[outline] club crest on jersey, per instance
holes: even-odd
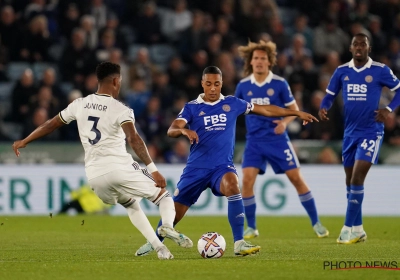
[[[267,91],[267,95],[270,96],[274,95],[274,93],[275,93],[273,89],[268,89]]]
[[[199,114],[199,116],[205,115],[205,114],[202,110]]]
[[[365,81],[369,83],[373,81],[373,77],[371,75],[367,75],[365,78]]]
[[[344,79],[344,81],[348,81],[349,79],[349,77],[347,75]]]
[[[227,105],[223,105],[222,108],[225,112],[229,112],[231,110],[230,106],[226,104]]]
[[[253,94],[250,90],[247,94],[247,96],[252,96]]]

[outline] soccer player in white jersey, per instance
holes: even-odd
[[[325,121],[329,120],[327,113],[333,102],[341,90],[344,107],[344,117],[345,127],[342,151],[343,164],[346,176],[346,182],[348,203],[344,225],[337,240],[338,244],[351,244],[365,241],[367,236],[362,223],[362,203],[364,195],[364,182],[371,165],[377,163],[384,131],[384,121],[390,113],[400,105],[400,82],[389,67],[381,63],[375,62],[368,56],[371,50],[370,41],[367,35],[361,33],[355,35],[352,39],[350,49],[353,59],[349,62],[338,67],[331,78],[327,90],[327,94],[320,105],[319,116],[321,120]],[[379,108],[381,92],[384,86],[396,92],[394,98],[386,108]]]
[[[13,147],[15,154],[20,157],[19,149],[24,148],[31,142],[52,132],[58,128],[75,120],[77,120],[80,138],[85,151],[85,170],[89,185],[104,203],[114,205],[118,203],[125,207],[132,223],[151,243],[156,249],[159,259],[172,259],[173,255],[160,241],[153,230],[151,225],[141,208],[139,203],[143,197],[158,205],[162,219],[162,225],[159,229],[158,234],[171,239],[181,246],[188,248],[193,246],[192,241],[184,235],[173,229],[173,223],[175,216],[175,207],[171,196],[165,188],[166,184],[165,178],[160,174],[149,155],[144,142],[137,132],[134,125],[134,115],[132,110],[117,100],[121,85],[120,65],[109,62],[104,62],[97,65],[96,72],[99,86],[97,92],[84,98],[78,98],[56,116],[37,128],[23,140],[14,141]],[[147,165],[147,169],[142,169],[127,151],[125,139],[141,160]]]
[[[254,115],[246,115],[246,143],[242,165],[243,174],[242,185],[242,193],[246,218],[248,226],[243,237],[247,239],[257,237],[259,233],[256,224],[256,201],[254,191],[254,184],[258,174],[264,174],[268,163],[276,174],[285,174],[296,189],[301,203],[309,216],[312,228],[318,237],[327,237],[330,233],[319,221],[315,202],[311,191],[304,180],[300,172],[300,165],[286,130],[287,125],[296,118],[292,116],[284,117],[265,117]],[[271,69],[276,63],[276,44],[271,41],[267,42],[261,41],[259,43],[249,42],[248,45],[239,47],[239,52],[244,61],[244,71],[247,77],[241,80],[236,89],[235,96],[253,104],[266,105],[270,104],[295,110],[299,110],[288,84],[285,79],[272,73]]]
[[[191,206],[195,204],[202,192],[209,187],[215,196],[226,196],[228,203],[228,219],[231,227],[234,243],[234,255],[243,256],[260,252],[260,247],[246,242],[243,238],[244,224],[244,210],[242,198],[240,192],[237,173],[233,163],[233,156],[237,116],[244,114],[256,114],[269,117],[274,116],[297,116],[304,120],[304,124],[317,120],[312,115],[296,110],[290,110],[271,105],[262,105],[252,104],[233,96],[225,96],[221,95],[222,81],[222,74],[220,69],[214,66],[210,66],[204,69],[201,82],[204,92],[196,99],[187,103],[170,126],[168,133],[169,137],[177,138],[181,136],[188,138],[191,144],[190,153],[187,163],[174,194],[176,214],[174,225],[180,221]],[[145,243],[135,254],[142,256],[152,251],[151,244]]]

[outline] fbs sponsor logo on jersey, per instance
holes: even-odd
[[[347,87],[347,92],[350,93],[366,93],[367,91],[367,85],[365,84],[348,84]]]
[[[205,127],[206,131],[221,130],[225,130],[227,119],[227,118],[226,114],[218,114],[220,115],[215,115],[207,116],[203,117]]]
[[[267,97],[263,97],[265,98],[251,98],[250,102],[254,104],[263,105],[269,105],[270,103],[270,99]]]

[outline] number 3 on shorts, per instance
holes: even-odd
[[[286,149],[285,151],[284,149],[284,153],[288,156],[286,158],[287,161],[291,161],[293,158],[293,156],[290,150],[291,149]]]

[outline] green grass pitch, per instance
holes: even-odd
[[[365,217],[364,223],[368,236],[367,243],[348,245],[337,245],[336,240],[343,223],[343,217],[322,217],[321,221],[331,232],[330,238],[319,239],[315,236],[307,217],[258,217],[260,236],[252,241],[262,247],[260,254],[246,257],[234,257],[233,252],[233,243],[230,228],[226,217],[185,217],[177,227],[194,241],[194,248],[187,249],[181,248],[168,239],[166,244],[174,255],[174,260],[158,260],[155,253],[144,257],[134,257],[135,250],[146,241],[130,222],[127,216],[55,216],[51,217],[28,217],[0,216],[0,280],[59,279],[77,280],[150,279],[246,279],[400,279],[400,270],[374,269],[331,270],[329,266],[324,268],[324,263],[359,261],[363,266],[368,262],[380,261],[391,262],[391,267],[400,267],[400,217]],[[197,240],[206,231],[217,231],[225,237],[227,244],[225,255],[219,259],[202,259],[197,251]],[[158,218],[150,217],[151,224],[156,225]]]

